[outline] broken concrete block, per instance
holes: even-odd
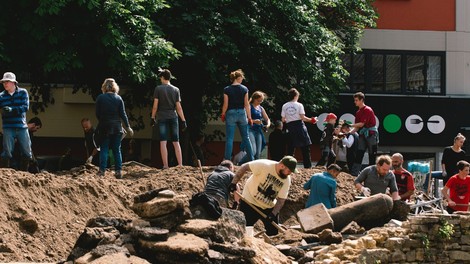
[[[134,227],[131,232],[131,235],[137,239],[141,239],[151,241],[165,241],[168,239],[169,235],[169,230],[156,227]]]
[[[150,262],[157,263],[206,263],[207,261],[206,255],[207,255],[209,248],[207,241],[192,234],[174,233],[170,235],[167,241],[161,242],[152,242],[144,240],[138,240],[141,247],[151,255],[156,258]]]
[[[325,229],[333,229],[334,224],[332,219],[329,214],[325,206],[321,203],[305,209],[300,210],[296,215],[299,222],[304,232],[309,233],[317,233]]]
[[[132,209],[136,214],[145,219],[149,219],[154,218],[171,213],[177,209],[182,209],[189,206],[189,201],[187,196],[183,195],[178,195],[172,198],[159,198],[161,197],[156,198],[144,203],[135,203],[132,207]]]

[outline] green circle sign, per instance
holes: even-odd
[[[383,126],[386,131],[390,133],[395,133],[399,131],[402,125],[401,119],[396,115],[394,114],[390,114],[385,117],[383,122]]]

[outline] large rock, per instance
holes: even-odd
[[[189,201],[187,195],[177,195],[171,198],[165,197],[158,197],[147,202],[141,203],[135,203],[132,208],[136,214],[145,219],[152,219],[161,216],[169,214],[174,211],[178,209],[184,209],[185,207],[189,207]]]
[[[157,227],[165,229],[172,230],[177,226],[183,223],[188,219],[191,218],[191,212],[190,212],[188,207],[184,207],[186,208],[179,208],[175,210],[170,213],[153,218],[149,219],[146,219],[150,224],[153,227]]]
[[[288,264],[292,263],[291,260],[272,245],[266,243],[262,240],[254,237],[245,236],[242,241],[243,245],[252,249],[257,253],[250,261],[250,263],[255,264],[264,264],[269,263],[284,264]]]
[[[129,263],[134,264],[149,264],[151,263],[146,260],[132,255],[128,256],[128,255],[122,252],[118,253],[116,253],[108,255],[103,256],[99,258],[94,259],[96,258],[91,257],[91,254],[88,254],[79,259],[74,263],[78,264],[125,264]]]
[[[68,260],[74,260],[82,256],[99,245],[111,244],[115,242],[120,236],[119,231],[113,227],[97,227],[93,228],[89,227],[86,227],[83,233],[80,235],[67,259]]]
[[[296,215],[299,222],[301,226],[303,231],[307,233],[317,233],[325,229],[333,229],[333,221],[328,212],[325,206],[321,203],[314,205],[305,209],[298,211]]]
[[[244,214],[239,211],[223,208],[222,215],[218,220],[196,219],[192,219],[188,220],[183,224],[177,227],[177,231],[187,233],[191,233],[203,238],[207,238],[213,241],[221,243],[226,242],[231,242],[242,239],[244,235],[245,231],[245,221]]]
[[[134,227],[131,232],[132,238],[133,236],[136,240],[141,239],[151,241],[165,241],[168,239],[169,235],[169,230],[155,227]]]
[[[172,264],[193,263],[203,263],[208,262],[207,254],[209,249],[209,244],[203,239],[192,234],[174,233],[170,235],[167,241],[161,242],[152,242],[144,240],[139,240],[139,243],[142,250],[142,257],[152,262]]]

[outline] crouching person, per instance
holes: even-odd
[[[280,162],[264,159],[256,160],[243,164],[236,173],[230,187],[231,192],[236,191],[236,185],[248,171],[252,173],[246,182],[244,186],[239,208],[244,213],[247,226],[253,226],[260,218],[265,226],[267,236],[277,235],[278,230],[271,222],[279,223],[279,213],[287,198],[291,182],[290,174],[297,172],[296,168],[297,160],[291,156],[285,156]],[[253,208],[256,208],[266,216],[265,218]]]
[[[212,173],[208,176],[207,181],[204,192],[212,197],[216,199],[221,207],[228,207],[228,202],[230,193],[229,188],[232,181],[234,177],[234,166],[232,162],[228,160],[225,160],[220,163]],[[235,204],[238,203],[238,198],[236,194],[234,194]],[[238,192],[240,189],[237,185]]]

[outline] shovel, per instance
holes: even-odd
[[[247,204],[261,216],[266,219],[267,219],[267,215],[260,210],[255,206],[248,201],[238,192],[235,192],[241,197],[239,198]],[[279,232],[284,233],[286,230],[283,228],[278,224],[274,221],[269,222],[276,228]]]

